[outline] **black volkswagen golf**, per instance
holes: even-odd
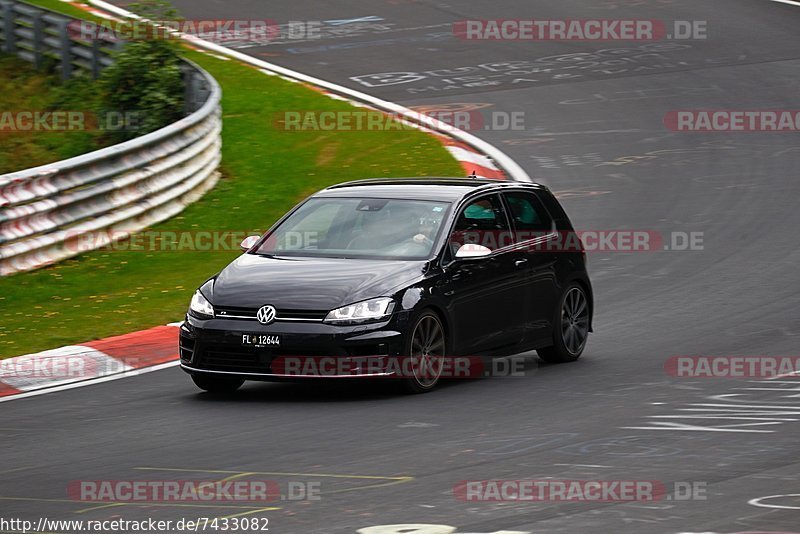
[[[585,253],[564,210],[547,187],[533,184],[457,178],[372,179],[339,184],[312,195],[285,215],[265,235],[248,237],[241,245],[245,252],[195,292],[180,332],[180,364],[202,390],[221,393],[236,390],[246,380],[296,380],[388,377],[398,380],[411,392],[426,392],[451,374],[453,358],[487,359],[536,349],[539,357],[548,362],[575,361],[584,350],[592,323],[593,297],[585,262]]]

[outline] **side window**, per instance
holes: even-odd
[[[505,196],[509,206],[511,218],[515,228],[515,242],[521,242],[545,235],[551,232],[553,228],[553,222],[540,200],[533,193],[519,192],[508,192]]]
[[[505,211],[498,195],[491,195],[473,201],[464,207],[459,214],[449,240],[451,250],[454,254],[463,244],[476,244],[485,246],[493,251],[512,244],[512,237]]]

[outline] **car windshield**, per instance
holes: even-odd
[[[312,198],[303,204],[278,226],[257,249],[254,253],[268,255],[389,259],[425,259],[430,257],[450,203],[419,200],[368,198]]]

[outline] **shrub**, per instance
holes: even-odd
[[[184,116],[185,87],[181,69],[181,64],[175,44],[162,40],[130,41],[115,57],[115,62],[104,70],[98,82],[101,90],[100,115],[105,116],[110,113],[134,113],[136,120],[129,124],[123,129],[108,131],[115,141],[120,142],[149,133],[178,120]]]

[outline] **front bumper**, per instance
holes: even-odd
[[[392,315],[387,321],[365,325],[338,326],[315,321],[311,322],[277,321],[269,325],[262,325],[255,320],[222,318],[202,320],[188,315],[180,330],[180,366],[188,374],[211,374],[253,380],[277,381],[316,378],[365,378],[391,375],[388,362],[403,352],[404,338],[403,333],[408,314],[401,312]],[[242,334],[280,336],[280,346],[259,347],[243,346]]]

